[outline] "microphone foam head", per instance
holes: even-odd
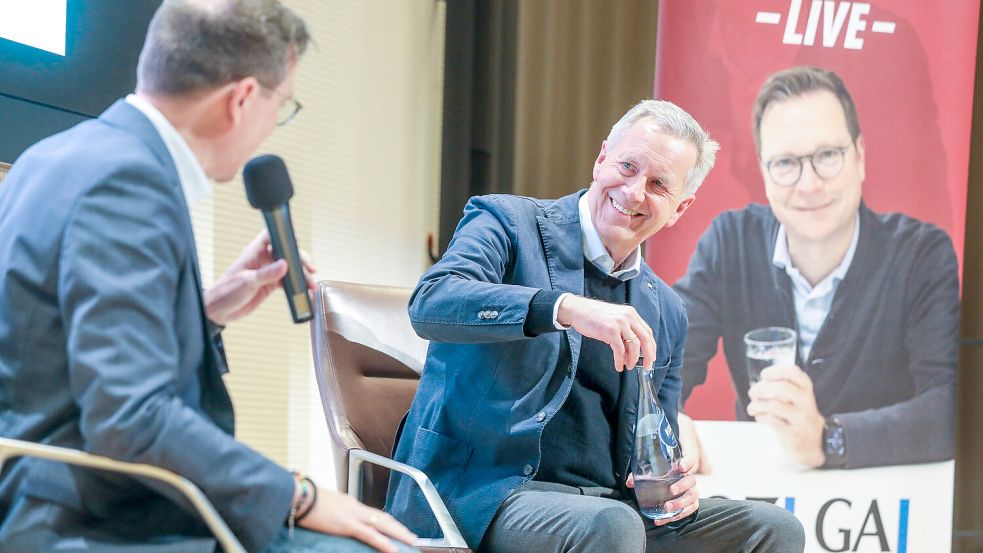
[[[252,159],[244,166],[243,175],[248,201],[253,208],[264,210],[273,210],[288,202],[293,194],[293,187],[285,163],[278,155],[263,155]]]

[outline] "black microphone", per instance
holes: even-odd
[[[285,164],[280,157],[273,155],[263,155],[250,160],[244,168],[243,175],[248,201],[252,207],[261,210],[267,226],[275,259],[287,259],[288,270],[282,281],[294,323],[306,322],[312,318],[312,310],[305,277],[297,243],[291,221],[288,202],[293,194],[293,187]]]

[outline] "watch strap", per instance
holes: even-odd
[[[846,454],[845,433],[843,428],[838,419],[834,416],[826,418],[823,431],[823,446],[825,457],[824,468],[844,468],[846,464]]]

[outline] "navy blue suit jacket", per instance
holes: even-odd
[[[581,191],[554,201],[511,196],[486,196],[471,199],[445,255],[422,278],[409,302],[410,319],[419,336],[431,340],[422,379],[396,448],[396,458],[422,470],[431,478],[470,547],[476,549],[498,507],[510,493],[534,478],[543,457],[551,453],[540,448],[542,430],[565,401],[573,384],[583,337],[573,329],[528,338],[523,330],[532,297],[541,289],[584,294],[584,258],[578,208]],[[659,348],[655,366],[659,395],[674,427],[681,384],[680,369],[687,322],[680,298],[643,263],[641,275],[628,282],[631,303],[652,328]],[[413,481],[395,475],[390,484],[388,510],[423,537],[438,535],[437,525]],[[626,420],[633,420],[638,391],[637,378],[626,378],[624,391]],[[631,439],[621,440],[614,455],[625,478],[631,445]],[[620,437],[631,433],[619,430]]]
[[[152,464],[179,473],[200,486],[248,550],[263,548],[285,522],[294,487],[290,473],[233,439],[233,410],[222,376],[226,364],[205,315],[192,228],[176,169],[156,129],[142,113],[121,100],[99,117],[38,143],[21,156],[0,188],[0,366],[0,436],[80,449],[126,461]],[[14,503],[27,496],[91,517],[91,525],[113,520],[121,536],[207,535],[207,530],[187,506],[168,508],[174,492],[118,476],[32,459],[10,462],[0,477],[0,519],[6,519]],[[63,535],[86,536],[87,527],[54,529]],[[139,516],[163,511],[170,513],[164,518]]]

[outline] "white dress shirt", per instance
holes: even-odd
[[[794,267],[788,247],[786,228],[780,224],[772,262],[776,266],[784,269],[791,279],[798,329],[798,344],[803,360],[808,359],[815,339],[830,310],[836,290],[848,271],[858,245],[860,220],[858,211],[855,222],[855,229],[849,248],[841,261],[833,271],[814,286]]]
[[[200,163],[184,139],[162,113],[146,100],[133,94],[126,96],[125,101],[143,113],[150,121],[158,132],[168,151],[176,167],[188,208],[198,201],[210,195],[212,190],[210,181]]]
[[[579,203],[579,212],[584,256],[605,273],[619,280],[626,281],[640,274],[641,252],[640,246],[636,247],[634,251],[628,255],[622,264],[622,269],[614,271],[615,262],[606,249],[592,221],[587,192],[581,196]]]

